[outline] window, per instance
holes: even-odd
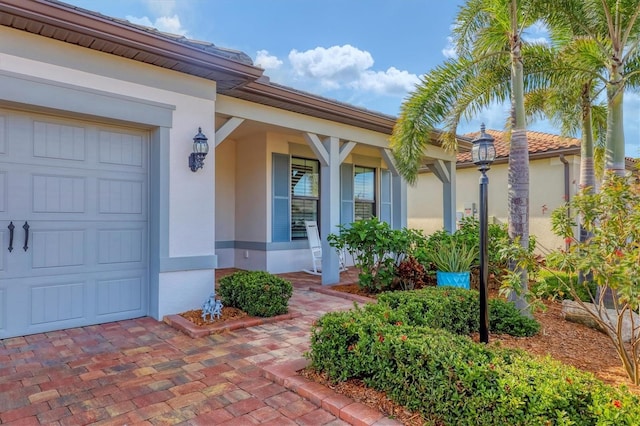
[[[354,168],[354,220],[369,219],[376,216],[375,189],[375,168],[356,166]]]
[[[292,156],[291,161],[291,239],[302,239],[307,238],[305,225],[305,221],[318,221],[319,201],[319,161],[293,157]]]

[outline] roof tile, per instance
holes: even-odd
[[[527,136],[530,154],[559,150],[569,148],[579,147],[581,142],[579,139],[540,132],[532,131],[527,131]],[[501,131],[488,129],[486,133],[493,137],[496,150],[496,159],[501,158],[508,158],[509,154],[509,145],[508,134]],[[471,152],[461,152],[457,154],[457,163],[463,163],[471,162]],[[481,132],[475,132],[462,135],[473,140],[479,136]]]

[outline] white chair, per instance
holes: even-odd
[[[305,221],[305,226],[311,254],[313,270],[308,269],[304,269],[304,272],[315,275],[321,275],[322,255],[322,244],[319,235],[317,223],[316,221]],[[345,257],[343,251],[338,251],[339,261],[339,271],[342,272],[347,270],[345,263]]]

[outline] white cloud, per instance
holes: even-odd
[[[156,28],[160,31],[175,34],[186,36],[188,31],[182,27],[179,17],[176,15],[171,16],[161,16],[152,21],[149,17],[145,16],[142,17],[126,16],[127,20],[135,24]]]
[[[534,44],[550,44],[549,31],[545,23],[541,21],[538,21],[526,29],[522,36],[523,40],[529,43]]]
[[[146,0],[145,2],[149,10],[153,12],[153,15],[158,16],[168,16],[174,14],[175,9],[176,5],[176,0]]]
[[[176,0],[146,0],[144,1],[149,11],[151,16],[156,18],[151,18],[147,16],[138,17],[132,16],[126,16],[126,19],[135,24],[143,25],[155,28],[163,32],[187,36],[187,30],[183,28],[178,15],[175,11],[176,7]]]
[[[372,92],[378,94],[405,95],[409,92],[415,89],[415,85],[419,82],[418,76],[407,71],[403,71],[399,70],[394,67],[391,67],[385,71],[366,71],[361,75],[359,80],[354,82],[352,86],[358,89]]]
[[[372,66],[374,62],[370,52],[363,51],[349,45],[342,46],[333,46],[328,48],[320,47],[302,52],[293,49],[289,54],[288,58],[293,68],[293,72],[299,77],[317,79],[325,88],[336,89],[346,84],[350,84],[359,80],[362,73]]]
[[[452,59],[457,57],[457,53],[455,47],[453,43],[453,38],[451,37],[447,37],[447,45],[441,51],[443,55],[444,56],[449,59]]]
[[[528,43],[533,44],[548,45],[550,44],[550,40],[548,38],[544,37],[530,38],[532,37],[523,36],[523,40],[527,42]]]
[[[257,52],[255,62],[254,60],[254,64],[267,70],[274,70],[280,68],[283,63],[277,56],[272,55],[271,56],[267,50],[261,50]]]
[[[301,52],[294,49],[289,53],[288,57],[294,76],[299,80],[309,80],[320,84],[322,88],[327,90],[352,89],[364,91],[376,94],[397,95],[405,95],[408,91],[413,90],[415,85],[419,80],[417,76],[406,71],[391,67],[384,71],[376,71],[372,69],[374,62],[372,55],[368,52],[349,45],[327,47],[319,47]]]

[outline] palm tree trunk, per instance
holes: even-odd
[[[581,99],[582,105],[582,127],[581,150],[581,159],[580,182],[581,188],[591,188],[590,192],[595,190],[594,146],[591,107],[591,87],[588,83],[583,86],[583,90]]]
[[[521,53],[522,42],[518,33],[517,0],[512,0],[511,5],[512,32],[511,39],[511,56],[512,118],[513,122],[509,158],[508,189],[508,197],[509,235],[512,240],[519,239],[520,245],[527,250],[529,243],[529,155],[525,116],[524,95],[524,82],[523,63]],[[519,267],[518,272],[521,278],[521,293],[517,294],[512,291],[510,298],[523,313],[530,313],[524,295],[528,289],[528,277],[527,270]]]
[[[606,150],[606,161],[605,170],[610,171],[620,176],[624,176],[625,172],[625,142],[623,122],[623,98],[624,92],[622,82],[622,77],[615,67],[614,67],[607,89],[608,108],[607,125]]]

